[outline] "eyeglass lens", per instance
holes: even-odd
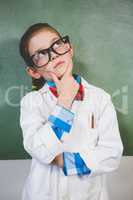
[[[50,60],[50,54],[49,56],[50,52],[48,51],[53,51],[55,53],[59,55],[62,55],[66,53],[70,50],[70,44],[68,38],[69,37],[64,37],[62,38],[61,38],[53,43],[50,48],[46,49],[43,50],[43,49],[38,52],[33,56],[32,60],[34,64],[38,67],[45,66]]]

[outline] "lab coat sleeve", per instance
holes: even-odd
[[[123,145],[120,136],[119,128],[118,125],[116,112],[110,96],[108,93],[105,98],[105,96],[104,96],[100,107],[102,108],[100,112],[99,123],[98,122],[96,129],[98,130],[92,130],[92,134],[96,131],[98,131],[98,136],[99,134],[97,145],[93,147],[91,147],[87,145],[83,148],[78,151],[80,152],[73,153],[69,152],[65,152],[63,153],[64,159],[64,166],[63,170],[65,175],[80,175],[89,174],[89,176],[93,176],[101,174],[110,172],[118,168],[123,151]],[[85,139],[89,141],[89,136]]]
[[[56,135],[54,131],[51,127],[51,125],[50,121],[45,118],[41,113],[39,105],[40,104],[42,100],[41,96],[35,91],[23,97],[20,103],[20,125],[22,129],[23,135],[23,142],[25,150],[33,157],[40,161],[42,163],[46,164],[50,164],[55,157],[59,154],[63,152],[62,149],[62,144],[61,142]],[[55,111],[53,111],[53,113],[57,112],[58,109],[55,105]],[[45,113],[45,108],[44,111]]]
[[[106,95],[103,95],[100,107],[101,108],[98,123],[96,128],[98,132],[98,141],[96,146],[92,147],[88,146],[83,149],[79,152],[81,157],[84,161],[86,165],[91,171],[90,176],[93,176],[98,175],[103,173],[107,173],[113,171],[119,167],[119,166],[123,151],[123,146],[120,135],[117,118],[116,112],[114,106],[112,102],[111,97],[107,92]],[[89,136],[88,139],[89,141]]]

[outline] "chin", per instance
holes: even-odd
[[[57,77],[60,78],[63,76],[66,70],[65,68],[62,70],[58,70],[60,71],[56,72]]]

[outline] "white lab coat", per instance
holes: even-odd
[[[25,150],[32,156],[32,160],[29,174],[25,181],[23,191],[22,200],[108,200],[108,197],[106,185],[106,174],[118,168],[123,151],[123,146],[120,135],[119,130],[116,113],[109,94],[102,89],[90,84],[81,76],[81,80],[85,90],[84,101],[74,101],[71,110],[74,114],[74,121],[70,133],[64,133],[62,137],[62,142],[57,138],[48,121],[48,117],[54,109],[58,99],[53,95],[46,84],[38,91],[31,91],[22,98],[21,102],[20,123],[23,134],[23,142]],[[49,163],[58,155],[64,151],[71,152],[79,152],[83,160],[91,171],[91,174],[80,176],[75,175],[69,176],[65,176],[61,168]],[[92,112],[94,114],[95,124],[95,128],[91,129],[90,121]]]

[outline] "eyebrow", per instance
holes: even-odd
[[[52,45],[52,43],[61,38],[57,37],[56,37],[52,39],[50,43],[51,43],[49,47],[48,48]],[[35,53],[31,56],[33,56],[39,51],[43,49],[42,47],[40,48],[34,52]],[[47,49],[47,48],[46,47],[46,49]]]
[[[59,39],[59,37],[56,37],[52,39],[51,42],[54,42],[55,41]],[[51,43],[51,44],[52,44],[53,43]]]

